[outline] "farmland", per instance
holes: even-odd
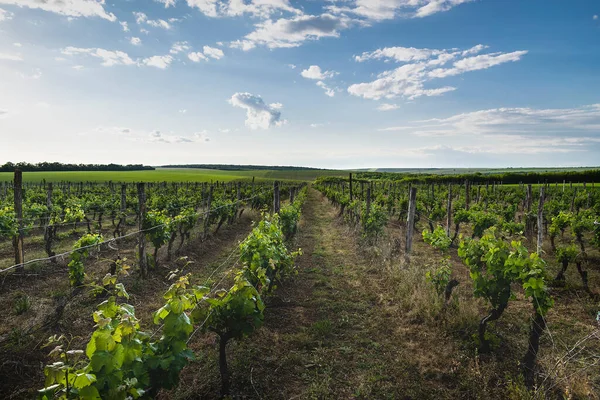
[[[5,398],[27,398],[43,387],[48,397],[65,392],[82,399],[122,391],[141,396],[182,399],[245,395],[251,398],[531,398],[596,398],[600,388],[598,302],[600,289],[598,208],[600,204],[599,186],[573,178],[574,184],[502,184],[498,182],[418,183],[387,179],[388,175],[321,176],[305,184],[309,170],[290,179],[275,184],[269,171],[158,170],[142,174],[231,177],[242,172],[236,179],[194,180],[139,184],[125,183],[122,173],[104,173],[105,181],[37,183],[24,173],[22,211],[13,206],[15,188],[4,184],[0,189],[0,262],[3,289],[0,302],[7,315],[0,331],[3,382],[0,391]],[[137,358],[120,357],[120,351],[137,353]]]
[[[173,168],[158,168],[150,171],[115,171],[61,172],[31,172],[24,175],[24,182],[39,182],[43,181],[50,182],[106,182],[110,181],[117,182],[208,182],[215,181],[230,182],[236,180],[250,180],[254,177],[262,181],[275,180],[286,180],[311,181],[321,176],[337,176],[346,175],[345,171],[325,170],[302,170],[296,171],[254,170],[227,171],[207,169]],[[0,172],[0,182],[7,182],[12,180],[12,172]]]

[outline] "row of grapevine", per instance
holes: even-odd
[[[477,339],[481,353],[491,351],[487,329],[489,322],[499,319],[513,297],[513,286],[519,285],[525,297],[531,299],[533,308],[527,352],[522,363],[526,386],[532,387],[534,383],[534,367],[541,336],[546,327],[546,316],[554,303],[548,286],[551,281],[555,285],[564,284],[565,272],[570,263],[576,263],[585,290],[594,298],[598,297],[589,287],[586,266],[590,266],[589,248],[596,250],[600,247],[600,190],[592,186],[539,185],[540,195],[535,196],[532,185],[507,185],[483,183],[475,185],[468,181],[463,185],[415,184],[381,180],[356,180],[350,175],[349,179],[333,178],[318,179],[315,185],[340,210],[340,214],[350,223],[356,225],[364,236],[377,240],[387,226],[394,226],[402,220],[406,234],[406,256],[410,253],[413,233],[419,225],[426,227],[422,232],[423,240],[446,254],[452,249],[456,249],[458,256],[468,268],[472,283],[474,296],[483,299],[490,308],[480,321]],[[427,277],[448,300],[452,289],[459,282],[453,279],[450,264],[446,263],[436,271],[429,272]],[[561,267],[556,278],[549,277],[547,260],[559,261]],[[544,246],[544,236],[550,240]]]
[[[31,248],[27,241],[35,242],[37,237],[43,235],[44,248],[49,261],[56,262],[58,258],[54,248],[61,240],[80,236],[77,227],[83,225],[88,234],[102,234],[106,237],[121,238],[136,225],[139,230],[146,230],[154,226],[166,226],[161,232],[154,232],[151,239],[155,244],[155,254],[166,239],[170,255],[175,241],[179,237],[179,249],[195,226],[202,222],[206,236],[211,226],[216,226],[217,232],[224,222],[231,222],[241,215],[246,208],[261,209],[273,207],[273,185],[269,183],[239,182],[220,183],[211,184],[204,183],[184,184],[174,183],[144,184],[143,202],[138,184],[86,184],[74,185],[78,190],[71,190],[70,184],[54,186],[50,183],[46,185],[3,185],[3,194],[0,198],[0,241],[13,241],[15,265],[0,271],[21,270],[30,260],[25,260],[25,247]],[[280,183],[278,187],[283,198],[290,195],[299,185],[291,183]],[[16,180],[21,179],[19,174],[15,173]],[[139,218],[144,207],[144,217]],[[119,185],[121,190],[115,190]]]
[[[162,333],[159,339],[142,330],[133,306],[126,303],[128,295],[123,284],[118,282],[120,276],[127,273],[128,266],[119,260],[113,271],[105,276],[100,284],[94,286],[96,292],[105,292],[110,297],[98,305],[93,317],[96,325],[85,350],[71,349],[69,340],[64,336],[52,336],[47,344],[53,348],[49,355],[57,360],[45,366],[46,384],[40,391],[40,399],[64,398],[101,399],[152,398],[162,389],[170,389],[176,385],[181,371],[195,356],[188,346],[192,336],[196,331],[211,332],[219,337],[219,368],[222,380],[222,396],[229,395],[230,379],[227,364],[226,348],[229,341],[242,339],[260,327],[264,319],[265,302],[278,283],[295,272],[294,259],[301,251],[292,252],[288,251],[289,241],[296,230],[307,189],[293,190],[291,202],[280,209],[279,213],[266,214],[239,247],[241,268],[237,271],[231,287],[226,291],[216,284],[212,287],[192,284],[192,274],[182,275],[174,270],[168,278],[175,281],[163,296],[166,304],[154,313],[154,322]],[[97,246],[98,235],[85,235],[80,241],[78,248],[72,255],[72,263],[83,264],[88,253],[80,249],[90,246]]]

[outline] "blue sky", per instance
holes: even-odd
[[[600,162],[600,2],[593,0],[349,0],[341,1],[235,0],[139,0],[106,2],[98,0],[0,0],[0,161],[43,161],[164,164],[171,163],[221,163],[299,165],[334,168],[419,167],[589,166]]]

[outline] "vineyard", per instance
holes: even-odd
[[[395,398],[597,398],[600,391],[600,190],[592,184],[504,184],[494,181],[409,182],[390,180],[388,174],[364,173],[346,178],[320,177],[311,185],[290,181],[260,181],[141,183],[25,182],[18,171],[11,182],[0,184],[0,267],[4,316],[0,332],[0,393],[3,398],[71,398],[94,399],[159,398]]]

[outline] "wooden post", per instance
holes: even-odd
[[[537,238],[537,252],[540,256],[542,252],[543,238],[543,210],[544,202],[545,198],[544,187],[540,187],[540,196],[538,208],[537,223],[538,227]]]
[[[290,205],[294,203],[295,195],[296,188],[295,187],[291,187],[290,190]]]
[[[448,186],[447,212],[447,220],[446,233],[449,238],[450,236],[451,225],[452,209],[452,188],[450,183]]]
[[[148,274],[148,269],[146,255],[145,250],[146,242],[146,238],[144,230],[144,224],[146,213],[146,204],[145,183],[138,183],[137,186],[139,206],[139,210],[138,225],[139,229],[138,240],[138,250],[139,262],[140,270],[142,278],[147,278]]]
[[[465,210],[469,211],[470,195],[470,185],[468,180],[465,180]]]
[[[410,255],[412,248],[412,241],[414,228],[414,224],[416,205],[416,201],[417,187],[411,187],[409,197],[409,201],[407,221],[406,232],[406,242],[405,249],[406,255]]]
[[[126,210],[127,212],[126,194],[127,186],[124,184],[121,185],[120,209],[120,216],[119,221],[117,225],[116,233],[117,233],[121,236],[125,235],[126,227],[125,229],[126,223]]]
[[[273,211],[275,213],[279,213],[280,209],[280,201],[279,182],[275,181],[273,186],[274,190],[274,194]]]
[[[532,202],[533,202],[532,197],[532,185],[530,184],[529,183],[527,187],[526,194],[525,209],[527,213],[531,212]]]
[[[207,200],[207,204],[206,211],[204,217],[204,234],[203,236],[205,240],[208,236],[208,232],[210,223],[210,214],[212,198],[213,196],[214,187],[211,183]]]
[[[236,210],[235,214],[233,218],[235,220],[237,217],[240,205],[241,199],[241,182],[237,182],[237,186],[236,203]]]
[[[370,212],[371,204],[371,187],[369,186],[367,187],[366,198],[366,210],[365,217],[363,223],[363,227],[367,220],[368,220]]]
[[[23,238],[23,224],[22,201],[23,197],[22,188],[22,171],[16,169],[14,172],[14,181],[13,185],[14,195],[14,210],[16,215],[18,230],[17,234],[13,239],[13,243],[15,258],[15,264],[19,265],[16,269],[20,271],[23,270],[24,257]]]
[[[46,214],[44,232],[45,250],[48,256],[48,257],[52,257],[56,254],[52,250],[52,242],[56,228],[50,226],[51,221],[52,199],[53,191],[53,187],[52,183],[48,183],[46,205],[48,210]],[[51,258],[52,264],[57,262],[55,258]]]

